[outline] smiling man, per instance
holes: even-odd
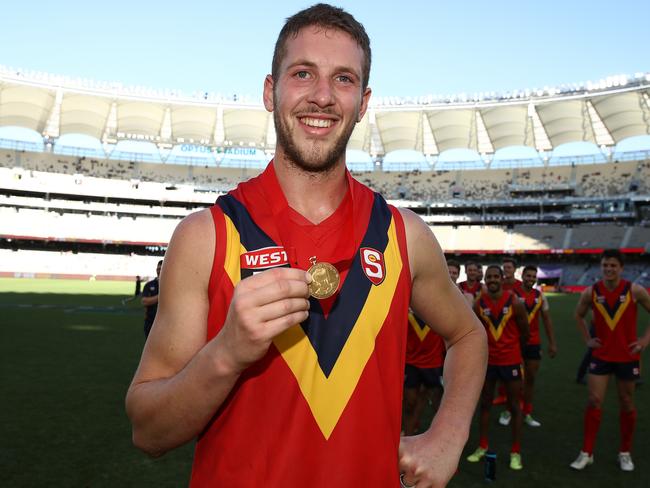
[[[601,260],[602,279],[584,290],[578,303],[575,314],[578,328],[587,346],[592,349],[592,358],[590,362],[587,381],[589,396],[584,415],[584,425],[583,446],[577,458],[569,467],[581,471],[594,462],[593,450],[602,415],[602,407],[609,379],[612,374],[616,376],[619,405],[620,444],[618,458],[620,468],[624,471],[634,471],[634,465],[631,455],[632,441],[636,423],[636,412],[634,401],[635,381],[640,378],[640,355],[650,342],[650,327],[646,328],[645,333],[639,338],[637,334],[637,309],[639,304],[650,312],[650,296],[645,288],[622,278],[623,268],[623,255],[618,249],[604,250]],[[585,319],[591,307],[595,336],[591,335]]]
[[[188,216],[176,229],[169,246],[161,275],[159,312],[126,399],[135,445],[154,457],[197,438],[191,486],[346,487],[444,487],[455,470],[467,437],[486,362],[485,333],[448,275],[441,249],[429,228],[415,214],[389,206],[382,197],[355,181],[345,167],[345,147],[355,124],[364,118],[371,92],[368,86],[371,56],[369,40],[362,25],[341,9],[319,4],[289,17],[276,43],[271,73],[264,81],[264,105],[273,114],[277,136],[276,156],[263,173],[219,199],[214,207]],[[401,401],[406,342],[405,323],[409,306],[446,341],[445,395],[430,428],[419,436],[400,438]]]
[[[467,458],[469,462],[478,462],[486,455],[489,446],[488,439],[490,412],[493,402],[495,386],[498,380],[504,383],[508,407],[511,414],[512,443],[510,455],[510,468],[514,470],[524,469],[521,459],[521,444],[522,414],[519,404],[519,400],[522,383],[522,347],[529,339],[529,331],[526,311],[522,302],[513,291],[503,289],[504,271],[497,265],[491,265],[486,268],[485,283],[487,290],[482,292],[474,304],[474,310],[487,330],[489,355],[487,371],[481,395],[479,423],[480,436],[478,448]]]

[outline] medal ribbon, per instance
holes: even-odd
[[[308,269],[312,263],[299,263],[293,236],[293,232],[300,232],[292,225],[281,225],[282,222],[288,222],[291,218],[289,205],[277,179],[272,161],[262,176],[267,184],[259,186],[264,194],[264,199],[269,205],[268,210],[272,218],[267,220],[273,223],[267,229],[272,238],[280,245],[284,247],[291,266],[296,268]],[[364,234],[366,228],[362,225],[354,225],[353,239],[348,239],[338,231],[339,238],[347,249],[343,254],[344,258],[331,263],[337,270],[341,276],[341,282],[351,265]],[[352,177],[346,169],[346,175],[348,186],[348,192],[339,205],[346,204],[345,199],[350,198],[349,204],[352,221],[356,224],[358,216],[356,212]],[[316,262],[320,262],[318,249],[308,255],[316,257]],[[329,262],[325,258],[322,262]],[[273,192],[273,197],[269,194]]]

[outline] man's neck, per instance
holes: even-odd
[[[621,280],[620,276],[619,278],[615,278],[614,280],[609,280],[603,279],[604,284],[606,288],[610,291],[612,291],[616,289],[619,285]]]
[[[297,167],[284,159],[277,154],[273,164],[278,183],[282,189],[289,206],[311,222],[317,224],[323,221],[333,214],[345,197],[348,185],[344,163],[338,164],[329,171],[325,172],[308,172]]]
[[[491,292],[488,289],[488,294],[491,299],[496,302],[497,301],[501,298],[503,294],[503,290],[501,289],[499,289],[499,291],[495,293]]]

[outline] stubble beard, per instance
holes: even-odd
[[[346,126],[341,134],[334,142],[330,149],[323,142],[317,141],[307,141],[304,148],[299,147],[293,135],[281,117],[278,110],[274,110],[273,114],[278,146],[281,148],[289,163],[295,167],[309,173],[316,173],[320,174],[330,172],[344,156],[349,139],[355,127],[355,123],[354,119]]]

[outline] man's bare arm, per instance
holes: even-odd
[[[472,418],[484,380],[487,361],[487,343],[484,329],[460,291],[450,280],[442,251],[431,231],[422,220],[410,211],[403,211],[406,229],[410,265],[413,284],[411,304],[413,309],[435,331],[443,337],[448,348],[444,368],[444,393],[440,407],[429,429],[420,436],[403,438],[400,447],[400,465],[405,474],[405,481],[412,483],[417,480],[419,486],[444,486],[456,470],[459,457],[467,439]]]
[[[132,423],[134,444],[154,457],[187,442],[201,432],[227,397],[243,370],[265,354],[274,336],[306,318],[308,305],[307,275],[304,271],[286,268],[260,273],[237,284],[224,326],[214,339],[206,343],[209,304],[208,289],[215,244],[214,226],[208,210],[191,215],[182,221],[174,233],[168,248],[160,278],[160,301],[153,329],[145,346],[140,364],[127,394],[126,403],[127,413]]]
[[[530,337],[530,332],[527,313],[525,307],[523,303],[519,298],[515,296],[513,300],[513,306],[514,318],[520,333],[520,341],[523,348],[527,344]]]
[[[585,318],[590,306],[592,287],[588,287],[582,292],[575,311],[575,317],[578,330],[582,336],[588,348],[596,348],[602,345],[598,338],[592,338],[588,327]]]
[[[632,292],[637,303],[643,307],[646,311],[650,313],[650,296],[645,288],[637,284],[632,284]],[[638,353],[643,351],[650,343],[650,326],[647,326],[644,333],[640,338],[633,342],[630,346],[632,353]]]
[[[540,313],[541,315],[541,319],[544,325],[545,332],[549,342],[548,347],[548,353],[551,358],[555,357],[557,353],[557,345],[554,332],[554,329],[551,318],[548,308],[542,308]]]
[[[143,296],[141,300],[142,305],[145,306],[149,306],[154,305],[158,303],[158,295],[153,295],[155,296]]]
[[[132,423],[134,444],[151,455],[159,455],[192,439],[204,426],[236,380],[237,376],[229,374],[226,367],[207,351],[203,351],[206,341],[208,302],[207,288],[212,262],[215,238],[210,215],[206,211],[187,217],[176,229],[169,245],[160,278],[160,302],[152,331],[145,346],[140,363],[127,394],[126,409]],[[215,384],[223,387],[221,392],[215,390]]]

